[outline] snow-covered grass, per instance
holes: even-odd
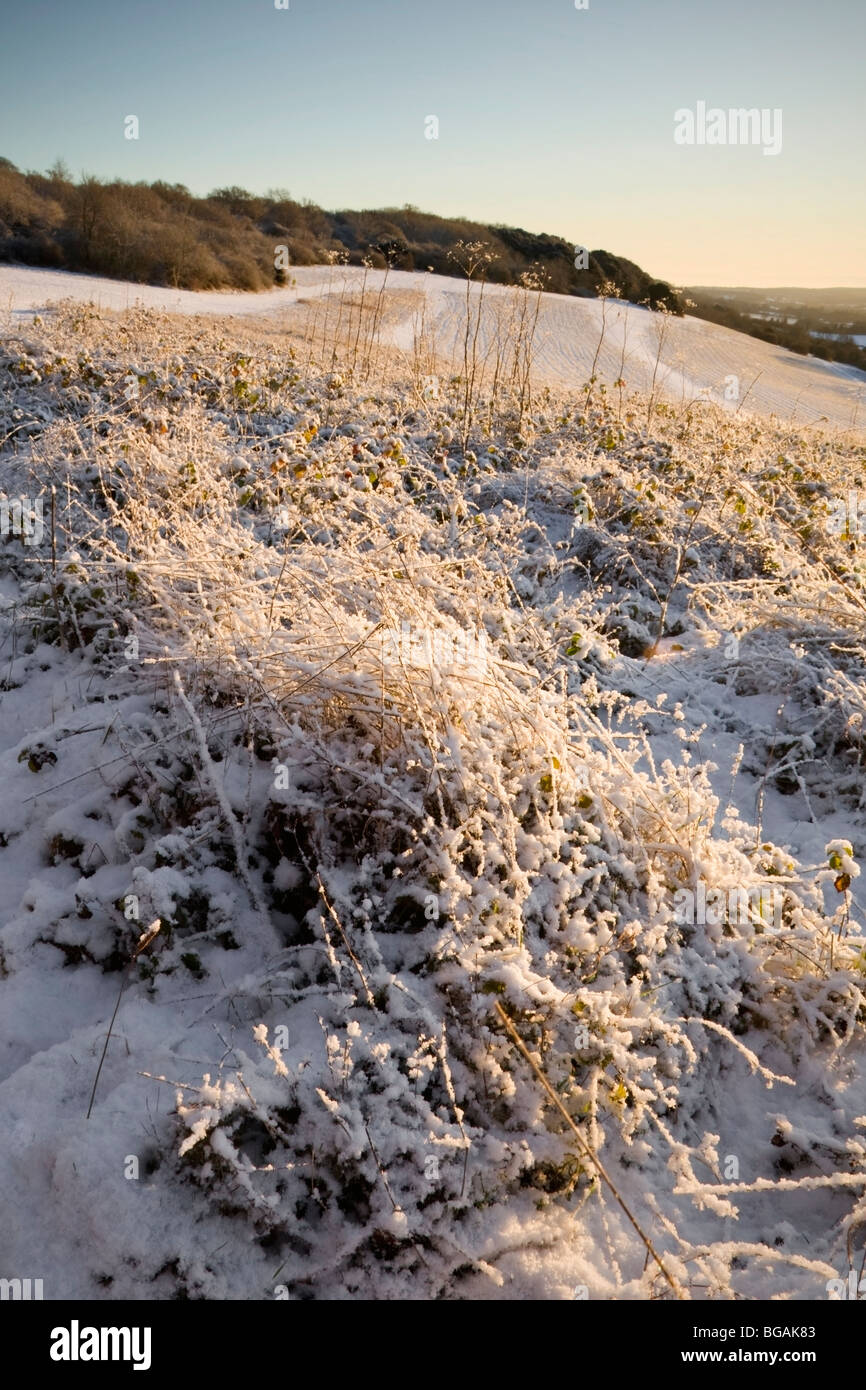
[[[0,480],[9,498],[44,498],[42,544],[4,541],[0,857],[7,889],[0,943],[4,1192],[29,1217],[6,1233],[1,1275],[42,1277],[49,1297],[815,1297],[862,1255],[866,1174],[862,880],[865,567],[857,535],[832,531],[834,500],[861,487],[862,437],[764,421],[748,413],[615,388],[599,355],[597,382],[569,393],[506,373],[494,400],[442,365],[432,394],[417,340],[377,352],[353,377],[346,320],[262,325],[70,306],[9,328],[0,357]],[[86,1113],[119,990],[126,979],[89,1120]],[[597,1158],[633,1216],[640,1236],[600,1176]],[[161,930],[131,964],[141,934],[157,919]]]
[[[625,302],[543,294],[534,338],[534,363],[537,380],[561,389],[584,390],[594,365],[607,385],[623,377],[629,390],[654,394],[681,407],[711,401],[733,414],[754,414],[779,422],[863,430],[866,419],[866,374],[856,368],[803,356],[694,317],[667,318]],[[100,310],[144,308],[205,317],[232,315],[274,320],[284,328],[323,326],[328,310],[321,301],[334,301],[330,327],[336,327],[340,300],[352,296],[385,311],[378,336],[412,356],[420,336],[434,342],[445,364],[462,370],[466,309],[465,285],[460,279],[419,272],[365,270],[349,266],[293,267],[294,286],[262,293],[181,291],[59,271],[0,265],[0,315],[21,322],[61,301],[95,304]],[[514,289],[487,283],[475,334],[478,358],[490,361],[515,331]],[[477,281],[470,292],[475,301],[483,291]]]

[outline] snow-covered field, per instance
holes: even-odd
[[[800,424],[822,423],[837,428],[863,428],[866,421],[866,374],[852,367],[802,356],[696,318],[668,319],[633,305],[544,294],[536,336],[535,369],[537,379],[565,389],[583,385],[591,371],[602,333],[602,313],[606,320],[596,371],[610,384],[622,375],[632,391],[648,391],[654,386],[663,397],[680,403],[707,398],[729,408]],[[180,291],[49,270],[0,266],[0,310],[22,319],[58,301],[91,302],[106,310],[139,306],[181,314],[279,316],[289,323],[297,313],[297,301],[359,289],[364,271],[353,267],[297,267],[291,272],[298,286],[264,293]],[[388,272],[386,295],[403,296],[403,306],[383,336],[408,351],[422,316],[446,356],[459,352],[465,320],[465,288],[462,281],[425,272]],[[509,326],[502,312],[511,292],[504,286],[488,285],[483,289],[488,308],[482,316],[479,351],[488,350],[498,331],[507,334]],[[368,294],[377,293],[386,273],[372,270],[365,281]]]
[[[460,374],[466,327],[459,284],[422,275],[389,279],[393,313],[321,301],[328,271],[298,271],[298,294],[186,296],[120,285],[0,268],[0,484],[7,495],[0,577],[0,872],[0,1180],[6,1203],[0,1277],[43,1278],[46,1298],[834,1298],[864,1250],[866,1161],[864,813],[866,574],[856,508],[864,506],[862,434],[846,432],[862,384],[851,375],[707,325],[628,310],[626,386],[618,389],[624,323],[614,302],[591,386],[603,306],[553,298],[541,303],[529,383],[510,359],[497,392]],[[493,352],[501,293],[485,290],[478,352]],[[740,403],[693,403],[701,385],[719,393],[729,370],[742,378]],[[607,1180],[625,1200],[655,1256],[623,1215]],[[851,524],[833,529],[841,498]]]

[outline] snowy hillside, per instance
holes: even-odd
[[[537,328],[534,366],[537,379],[565,389],[584,385],[603,339],[595,368],[608,383],[623,377],[632,391],[651,391],[680,404],[707,398],[731,409],[776,417],[782,422],[862,429],[866,420],[866,372],[804,356],[692,317],[668,319],[632,305],[544,294]],[[277,316],[289,325],[301,318],[302,301],[357,291],[364,279],[368,295],[380,292],[386,273],[347,267],[295,267],[296,288],[262,293],[181,291],[53,271],[0,265],[0,308],[18,319],[61,299],[92,303],[106,310],[140,306],[183,314]],[[392,271],[386,276],[385,299],[394,301],[381,338],[409,350],[421,321],[447,357],[459,351],[465,316],[465,287],[459,280],[425,273]],[[486,285],[480,331],[481,352],[511,327],[507,307],[515,293],[506,286]]]
[[[862,433],[849,432],[866,380],[705,324],[607,304],[486,289],[482,305],[457,282],[411,274],[342,285],[343,271],[297,270],[298,288],[263,296],[198,296],[0,267],[0,483],[6,496],[0,582],[0,872],[0,1181],[9,1207],[0,1270],[44,1278],[46,1298],[828,1298],[862,1256],[866,1201],[866,940],[863,913],[866,569],[856,507],[864,505]],[[727,375],[739,377],[739,399],[722,403]]]

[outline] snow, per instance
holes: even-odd
[[[463,351],[463,288],[432,276],[389,277],[383,351],[353,378],[347,338],[313,351],[294,289],[269,296],[169,296],[127,311],[124,287],[13,269],[0,360],[0,482],[10,498],[56,490],[55,553],[48,505],[42,545],[8,535],[0,552],[0,861],[6,890],[0,916],[0,1177],[9,1207],[0,1276],[43,1278],[46,1298],[575,1298],[715,1297],[824,1299],[861,1247],[866,1161],[863,701],[866,568],[856,545],[823,524],[862,467],[862,437],[808,426],[833,405],[842,424],[854,378],[697,322],[551,296],[540,305],[533,392],[466,401],[449,368]],[[783,892],[782,919],[676,922],[676,892],[758,884]],[[767,369],[741,409],[687,403],[698,381],[737,362]],[[441,351],[435,399],[412,364],[421,295]],[[597,1155],[661,1255],[663,1275],[595,1173]],[[485,352],[513,299],[488,286],[478,337]],[[340,280],[298,270],[300,298],[339,294]],[[663,329],[667,406],[647,398]],[[478,633],[483,661],[437,659]],[[627,325],[631,365],[623,399],[615,385]],[[127,968],[90,1119],[87,1106]],[[611,332],[588,386],[603,311]],[[133,962],[143,932],[159,917],[162,929]],[[795,410],[785,394],[790,369],[802,396]],[[567,1109],[564,1121],[531,1064]],[[530,1054],[513,1045],[498,1005]]]
[[[690,316],[667,320],[657,379],[663,397],[679,402],[707,400],[796,423],[822,422],[838,428],[862,427],[866,388],[866,371],[803,356]],[[340,293],[344,285],[357,291],[365,272],[359,267],[294,267],[291,272],[297,286],[259,293],[231,291],[199,292],[160,288],[59,271],[0,265],[0,304],[13,318],[24,319],[60,301],[91,302],[101,309],[124,310],[138,306],[184,315],[292,316],[298,302]],[[589,375],[601,333],[603,306],[599,300],[547,294],[542,299],[535,364],[538,379],[560,387],[581,385]],[[420,318],[420,303],[443,353],[453,355],[460,348],[465,300],[465,282],[424,272],[389,271],[386,283],[393,297],[412,296],[418,303],[399,312],[383,337],[408,353]],[[608,382],[616,379],[625,352],[625,374],[630,390],[650,391],[659,355],[659,316],[637,306],[611,302],[606,309],[607,324],[598,369]],[[483,291],[488,305],[481,322],[482,351],[489,348],[501,326],[499,312],[509,287],[488,284]],[[367,273],[367,292],[379,292],[387,272],[374,270]],[[736,379],[736,397],[725,396],[732,377]]]

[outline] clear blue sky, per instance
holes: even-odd
[[[523,226],[622,254],[674,283],[866,285],[866,82],[866,0],[590,0],[586,11],[567,0],[296,0],[278,11],[273,0],[0,0],[0,152],[24,169],[45,169],[61,156],[75,173],[184,183],[199,194],[233,182],[258,192],[279,185],[330,208],[414,204],[428,210]],[[778,157],[753,146],[679,146],[673,140],[674,112],[702,101],[718,107],[782,108],[783,145]],[[139,140],[124,139],[124,117],[139,117]],[[439,117],[439,140],[425,140],[424,120]]]

